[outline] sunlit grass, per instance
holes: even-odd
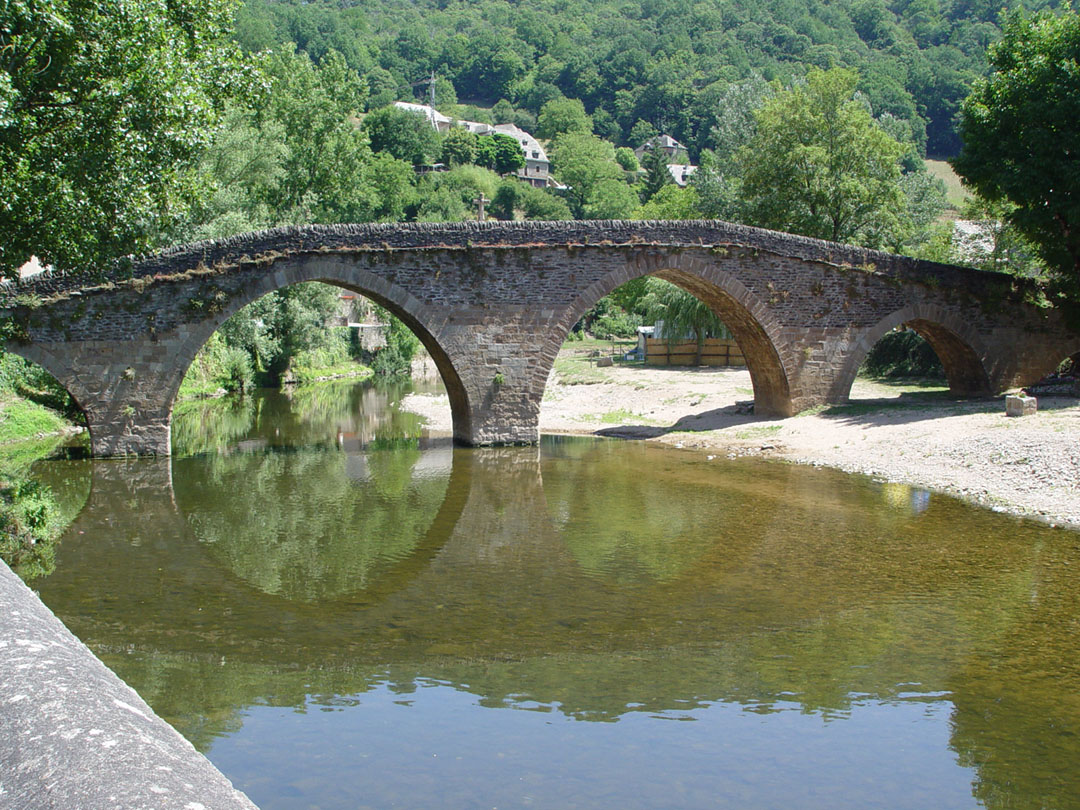
[[[12,398],[5,401],[0,401],[0,445],[34,438],[40,436],[57,433],[69,426],[68,422],[56,412],[34,402],[19,398]]]
[[[581,418],[586,421],[615,425],[629,423],[640,425],[657,425],[661,423],[653,419],[648,418],[627,409],[618,409],[598,414],[586,414]]]
[[[947,161],[927,159],[925,162],[927,170],[930,174],[943,180],[946,187],[946,198],[949,205],[958,210],[962,207],[963,203],[972,195],[962,184],[959,178]]]
[[[597,367],[594,360],[580,358],[562,357],[555,360],[554,369],[560,383],[566,385],[598,384],[608,381],[608,377],[603,370]]]
[[[782,429],[783,425],[766,425],[749,428],[736,432],[735,437],[738,439],[750,439],[766,437],[777,433]]]

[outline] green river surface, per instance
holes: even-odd
[[[173,422],[174,458],[100,462],[71,458],[39,462],[34,469],[76,515],[58,547],[56,572],[32,584],[69,627],[262,808],[587,808],[591,810],[702,808],[1080,808],[1080,534],[981,510],[945,496],[820,469],[703,454],[619,440],[546,436],[539,447],[457,449],[396,406],[403,389],[346,383],[180,406]]]

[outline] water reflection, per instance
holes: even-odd
[[[401,742],[417,708],[459,726],[456,756],[484,761],[534,738],[550,762],[539,781],[579,787],[577,800],[553,787],[535,801],[546,806],[637,806],[661,787],[636,784],[623,767],[647,749],[649,762],[688,790],[653,806],[712,806],[698,797],[735,789],[743,806],[806,806],[790,778],[814,780],[839,768],[816,729],[830,728],[827,747],[896,757],[908,749],[922,751],[910,778],[937,780],[913,787],[909,778],[859,794],[860,768],[846,773],[847,784],[813,784],[826,806],[843,806],[847,794],[901,808],[973,781],[974,798],[989,807],[1069,807],[1080,793],[1080,665],[1075,643],[1080,601],[1071,573],[1080,562],[1080,537],[888,486],[861,483],[827,471],[754,463],[726,463],[639,444],[560,438],[537,447],[456,451],[387,415],[384,432],[361,390],[320,405],[295,399],[252,403],[252,423],[196,458],[93,464],[90,500],[63,540],[57,572],[40,584],[43,599],[158,710],[196,744],[259,788],[258,801],[338,806],[442,803],[465,784],[442,772],[428,794],[418,783],[416,742]],[[263,760],[296,759],[312,734],[301,772],[329,767],[342,778],[286,780]],[[357,734],[375,735],[380,723],[398,731],[379,737],[380,758],[356,758]],[[737,776],[748,765],[727,746],[733,739],[764,762],[762,779]],[[354,718],[296,725],[295,715],[272,707]],[[554,719],[620,729],[617,734],[572,732]],[[703,731],[658,731],[670,719],[689,719]],[[953,754],[928,743],[939,730]],[[440,734],[421,722],[416,741]],[[577,765],[561,753],[582,744]],[[402,743],[398,761],[381,750]]]

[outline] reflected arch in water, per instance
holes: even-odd
[[[268,450],[215,455],[201,459],[175,462],[182,467],[191,464],[190,474],[177,475],[174,484],[178,505],[197,541],[226,569],[258,591],[294,602],[315,603],[367,591],[401,567],[416,568],[416,556],[433,540],[441,522],[450,519],[443,508],[450,492],[452,449],[448,441],[423,447],[415,440],[407,447],[337,452],[324,449]]]
[[[547,338],[542,350],[543,360],[533,380],[540,399],[558,352],[574,324],[603,297],[629,281],[652,275],[670,282],[693,295],[707,305],[728,327],[745,358],[753,386],[755,410],[758,415],[791,416],[800,408],[793,400],[789,377],[797,365],[788,348],[790,342],[781,338],[782,327],[776,316],[761,298],[724,268],[724,263],[740,260],[717,255],[714,261],[706,262],[686,254],[642,250],[627,259],[626,266],[610,273],[586,289],[559,318],[558,325]]]
[[[830,401],[843,402],[849,399],[851,388],[860,367],[875,344],[888,333],[901,326],[911,329],[929,344],[941,362],[952,394],[959,396],[990,396],[993,387],[982,358],[988,356],[987,351],[975,330],[952,314],[938,307],[924,304],[916,304],[893,313],[866,330],[854,344],[854,348],[847,358],[830,394]]]
[[[179,345],[177,362],[168,386],[167,406],[170,416],[182,381],[199,351],[222,325],[246,306],[275,291],[306,282],[320,282],[344,289],[374,301],[400,319],[422,343],[434,361],[449,397],[455,436],[464,439],[471,436],[469,398],[467,390],[446,348],[439,343],[434,334],[447,316],[437,308],[426,305],[401,288],[361,266],[358,260],[340,256],[306,255],[286,258],[273,265],[274,272],[265,272],[253,283],[243,288],[239,294],[227,295],[223,293],[221,302],[215,298],[212,289],[207,291],[209,317],[193,323],[189,332]]]

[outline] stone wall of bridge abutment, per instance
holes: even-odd
[[[41,364],[64,384],[87,413],[95,455],[168,454],[170,412],[183,375],[201,347],[229,316],[271,291],[306,281],[326,281],[378,301],[411,327],[435,359],[450,396],[456,440],[466,444],[535,442],[540,402],[558,350],[573,324],[601,298],[632,279],[656,274],[703,299],[729,325],[747,360],[758,414],[787,416],[816,405],[845,401],[857,369],[872,345],[891,329],[907,324],[928,339],[942,359],[957,394],[986,394],[1033,381],[1080,348],[1080,335],[1065,327],[1058,316],[1024,304],[1005,277],[719,223],[500,223],[481,225],[299,229],[255,235],[153,256],[121,277],[93,287],[53,278],[18,290],[36,294],[44,303],[33,309],[20,308],[0,290],[0,306],[8,306],[28,339],[8,347]]]

